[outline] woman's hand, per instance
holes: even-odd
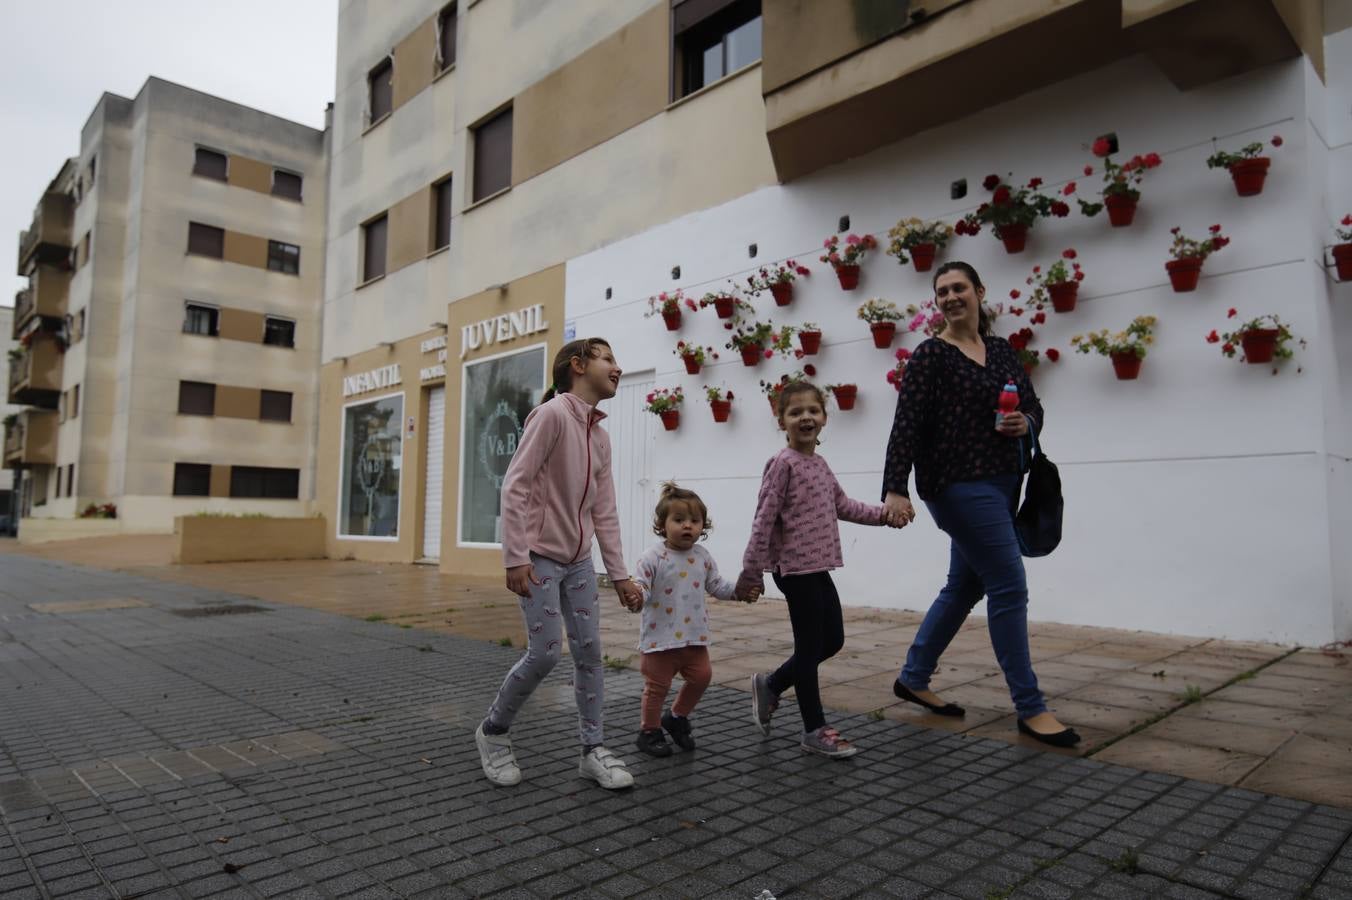
[[[1027,418],[1019,410],[1003,414],[1000,424],[996,428],[997,432],[1005,436],[1014,437],[1021,437],[1029,432],[1029,424]]]
[[[519,566],[506,568],[506,585],[509,590],[520,597],[529,597],[531,594],[530,585],[540,585],[541,581],[536,576],[530,563]]]
[[[612,582],[619,597],[621,605],[632,612],[640,611],[644,603],[643,589],[631,579]]]
[[[902,528],[914,520],[915,516],[915,511],[909,498],[898,493],[889,491],[886,496],[884,504],[888,514],[887,524],[893,527]]]

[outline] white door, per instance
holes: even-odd
[[[426,462],[424,484],[424,512],[422,557],[433,560],[440,557],[444,451],[445,386],[432,388],[429,392],[428,413],[426,425]]]
[[[652,469],[655,451],[657,417],[644,411],[647,394],[655,388],[655,373],[650,370],[623,377],[617,395],[599,407],[609,416],[603,423],[609,434],[612,447],[612,468],[626,567],[631,568],[637,559],[655,538],[651,531],[651,520],[657,492]],[[599,573],[604,571],[598,553],[595,562]]]

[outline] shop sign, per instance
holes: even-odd
[[[420,346],[421,352],[425,354],[436,351],[436,365],[420,368],[419,377],[421,382],[425,382],[440,379],[444,379],[446,375],[445,362],[447,358],[447,337],[444,335],[422,341]]]
[[[402,384],[400,365],[396,363],[373,370],[344,377],[343,382],[343,396],[347,397],[389,387],[397,386]]]
[[[471,351],[509,341],[518,336],[526,336],[547,330],[549,326],[545,320],[543,304],[538,304],[530,307],[473,323],[462,327],[462,344],[460,355],[461,360]]]

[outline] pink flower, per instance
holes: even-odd
[[[1279,135],[1274,135],[1270,142],[1273,147],[1280,147],[1283,143],[1283,138]]]
[[[832,236],[827,238],[823,243],[823,248],[830,249],[834,246],[837,241],[836,237]]]
[[[1069,196],[1075,192],[1077,187],[1076,182],[1072,181],[1065,185],[1062,191],[1063,196]]]
[[[1077,252],[1073,248],[1069,248],[1062,252],[1062,257],[1069,260],[1073,260],[1077,258]]]
[[[1091,148],[1094,155],[1101,158],[1109,155],[1111,151],[1111,142],[1105,137],[1100,137],[1094,141]]]
[[[850,233],[846,238],[846,245],[856,245],[861,242],[860,238],[856,234]]]
[[[911,355],[910,351],[904,347],[902,348],[898,348],[895,353],[895,358],[899,361],[906,361]]]

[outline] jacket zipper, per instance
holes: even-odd
[[[587,458],[587,473],[584,485],[584,491],[577,512],[577,524],[579,540],[570,564],[577,561],[581,552],[583,541],[583,533],[582,516],[590,486],[591,467],[590,434],[594,421],[589,414],[589,419],[586,434]]]

